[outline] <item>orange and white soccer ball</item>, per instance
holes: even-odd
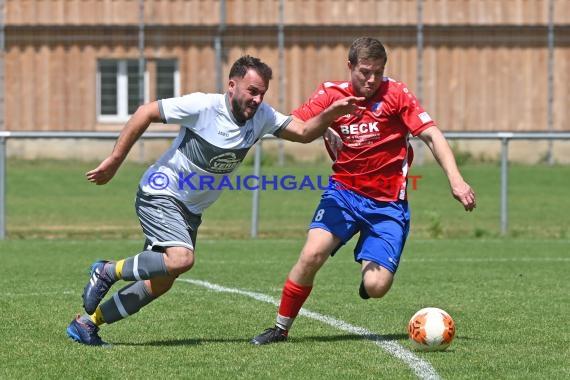
[[[411,318],[408,324],[408,334],[411,341],[418,350],[427,351],[439,351],[444,350],[452,343],[455,333],[455,323],[451,316],[445,311],[441,309],[433,307],[427,307],[416,312]]]

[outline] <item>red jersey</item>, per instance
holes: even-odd
[[[329,154],[333,160],[333,179],[342,186],[379,201],[407,200],[407,175],[413,159],[413,151],[409,141],[409,134],[416,135],[436,124],[404,83],[385,77],[376,94],[358,105],[366,108],[361,115],[345,115],[337,119],[330,125],[329,132],[333,138],[340,139],[338,146],[325,139],[325,145]],[[305,121],[318,114],[328,107],[336,100],[355,95],[350,82],[330,81],[321,84],[308,101],[292,112],[293,115]]]

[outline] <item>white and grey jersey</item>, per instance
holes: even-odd
[[[291,122],[291,117],[280,113],[265,103],[260,104],[253,118],[248,120],[243,124],[238,123],[231,113],[227,95],[220,94],[193,93],[180,97],[159,100],[159,109],[164,123],[181,125],[180,132],[168,150],[145,172],[139,184],[143,192],[150,194],[170,195],[184,203],[191,213],[200,214],[221,195],[221,190],[216,190],[221,180],[234,174],[250,148],[265,134],[277,134]]]

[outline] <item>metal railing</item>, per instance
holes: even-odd
[[[500,232],[502,236],[506,235],[508,228],[508,149],[510,140],[570,140],[570,132],[446,132],[445,137],[450,140],[497,140],[501,142],[500,168]],[[0,131],[0,241],[6,238],[6,162],[7,158],[6,149],[6,140],[11,139],[87,139],[114,140],[119,136],[119,132],[20,132]],[[259,189],[252,191],[251,237],[256,238],[258,234],[259,216]],[[177,136],[177,132],[148,132],[142,135],[141,139],[172,139]],[[259,143],[255,146],[254,175],[261,176],[261,159],[262,153],[261,144]],[[268,136],[262,140],[276,138]]]

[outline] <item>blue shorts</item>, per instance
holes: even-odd
[[[322,195],[320,203],[317,208],[309,228],[320,228],[328,231],[341,239],[343,245],[351,239],[356,233],[361,232],[354,252],[354,259],[358,262],[364,260],[371,261],[395,273],[409,232],[410,218],[407,201],[382,202],[368,198],[350,190],[337,186],[331,186]],[[336,251],[330,255],[335,255]]]

